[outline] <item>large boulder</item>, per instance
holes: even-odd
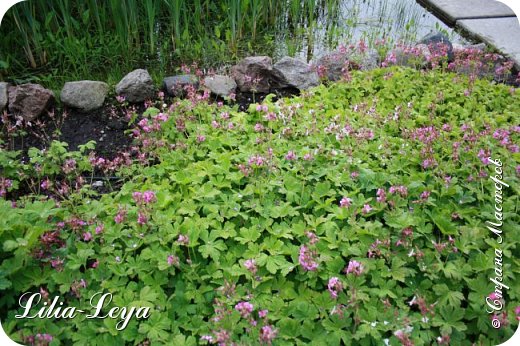
[[[146,100],[151,99],[155,97],[155,89],[153,84],[153,80],[147,71],[143,69],[137,69],[127,74],[116,86],[116,93],[121,96],[125,97],[128,102],[135,103],[142,102]]]
[[[230,94],[234,93],[237,87],[235,80],[227,76],[221,75],[215,75],[213,76],[208,76],[204,78],[204,85],[214,94],[223,97],[229,96]]]
[[[319,85],[320,81],[318,75],[314,69],[309,66],[306,62],[292,57],[284,57],[273,66],[273,71],[283,79],[280,83],[303,90]]]
[[[281,87],[282,77],[273,71],[272,61],[270,57],[266,56],[255,56],[253,57],[248,57],[243,59],[236,65],[231,68],[231,73],[236,82],[239,89],[243,92],[249,92],[268,93],[272,87]]]
[[[54,95],[52,91],[44,88],[40,85],[30,83],[17,86],[13,86],[8,88],[9,102],[9,111],[14,114],[22,116],[24,120],[31,121],[35,119],[53,103],[54,99]]]
[[[344,73],[344,68],[351,70],[360,68],[359,64],[352,59],[350,59],[347,53],[336,51],[325,55],[318,59],[316,65],[319,70],[323,71],[325,79],[332,81],[338,81],[343,77]]]
[[[181,75],[166,77],[163,80],[163,89],[171,96],[179,96],[183,95],[186,87],[191,86],[197,90],[199,84],[198,79],[195,75],[185,74],[186,75]]]
[[[90,81],[86,80],[84,81],[66,82],[61,92],[60,98],[63,104],[69,107],[76,108],[85,112],[91,111],[102,107],[106,96],[108,92],[108,86],[106,83],[98,81]]]
[[[7,106],[8,102],[8,83],[4,82],[0,82],[0,112]]]
[[[438,32],[439,33],[431,33],[422,38],[417,44],[423,44],[427,45],[431,53],[436,56],[440,56],[447,55],[448,61],[453,61],[454,57],[453,48],[452,44],[447,36],[443,34]]]

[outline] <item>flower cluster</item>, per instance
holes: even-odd
[[[355,276],[359,276],[363,273],[364,269],[364,266],[359,262],[355,260],[350,260],[347,267],[344,269],[344,273],[349,274],[354,274]]]
[[[238,311],[243,318],[248,318],[252,312],[253,310],[253,306],[251,303],[243,301],[241,301],[235,305],[235,310]]]
[[[305,271],[314,271],[318,268],[318,264],[316,260],[316,258],[317,254],[315,250],[310,250],[307,246],[303,245],[300,247],[299,258],[299,263]]]

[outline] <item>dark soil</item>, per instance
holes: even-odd
[[[117,153],[126,149],[132,144],[132,138],[124,132],[129,129],[127,122],[122,112],[117,110],[111,105],[106,105],[102,108],[91,112],[81,112],[74,109],[54,110],[55,115],[54,119],[48,114],[42,115],[40,119],[40,123],[33,122],[30,127],[27,127],[25,133],[12,138],[9,142],[8,150],[22,150],[22,158],[26,158],[28,149],[34,147],[41,149],[48,147],[52,140],[57,140],[68,143],[68,150],[78,150],[80,146],[92,140],[96,141],[96,153],[100,156],[109,158],[113,158]]]

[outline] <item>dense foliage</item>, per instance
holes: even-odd
[[[435,71],[424,72],[394,67],[367,72],[355,71],[344,81],[315,88],[298,97],[252,105],[247,114],[223,104],[209,104],[197,96],[166,106],[159,102],[141,117],[134,117],[137,160],[120,158],[118,174],[126,181],[119,191],[99,196],[76,176],[107,164],[93,155],[67,152],[63,144],[55,142],[47,152],[32,151],[30,162],[20,163],[13,152],[1,151],[3,198],[0,202],[1,286],[2,327],[16,340],[43,345],[74,344],[83,345],[159,344],[190,345],[218,342],[225,344],[322,345],[387,343],[391,345],[472,344],[494,345],[509,338],[517,326],[515,306],[520,305],[518,209],[520,93],[506,86]],[[66,306],[90,309],[89,299],[97,292],[113,293],[112,306],[151,307],[149,319],[132,319],[124,330],[117,330],[118,319],[86,319],[84,314],[71,319],[16,319],[20,294],[40,291],[45,298],[60,295]],[[504,311],[494,317],[503,325],[498,330],[491,327],[491,315],[486,312],[486,298],[496,290],[489,277],[495,277],[495,247],[503,250],[503,280],[510,288],[504,291]],[[495,186],[488,176],[497,174],[488,157],[503,162],[503,180],[510,186],[503,189],[503,244],[499,244],[483,222],[495,220]],[[33,193],[14,202],[8,199],[22,186],[31,186]]]

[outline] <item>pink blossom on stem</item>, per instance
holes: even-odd
[[[180,234],[177,241],[179,244],[187,246],[189,243],[189,237],[184,235]]]
[[[384,203],[386,200],[386,193],[384,189],[380,188],[377,191],[376,196],[377,194],[377,202],[382,203]]]
[[[329,279],[328,284],[328,290],[330,294],[332,299],[337,299],[339,292],[343,290],[343,286],[340,280],[336,277],[333,277]]]
[[[352,199],[349,198],[345,196],[340,201],[340,207],[345,208],[346,208],[350,207],[352,203]]]
[[[254,275],[256,274],[257,270],[256,263],[254,259],[249,259],[244,262],[244,267]]]
[[[297,158],[296,154],[292,151],[289,151],[285,157],[285,159],[291,161],[291,160],[295,160]]]
[[[271,345],[273,340],[277,337],[278,330],[274,329],[274,327],[270,325],[266,325],[261,328],[259,338],[261,343],[264,344]]]
[[[179,263],[179,258],[176,256],[172,255],[168,255],[167,260],[168,265],[178,265]]]
[[[350,260],[348,265],[344,270],[345,273],[347,274],[351,274],[351,273],[357,276],[361,275],[363,273],[364,267],[361,263],[355,260]]]
[[[243,318],[247,318],[252,312],[253,310],[253,306],[251,303],[242,301],[242,302],[237,303],[235,306],[235,310],[236,310],[240,313]]]
[[[92,234],[89,232],[84,232],[83,235],[83,240],[87,242],[89,242],[92,238]]]
[[[305,271],[314,271],[318,268],[318,264],[315,260],[315,254],[308,248],[304,245],[303,244],[300,248],[299,257],[299,263]]]

